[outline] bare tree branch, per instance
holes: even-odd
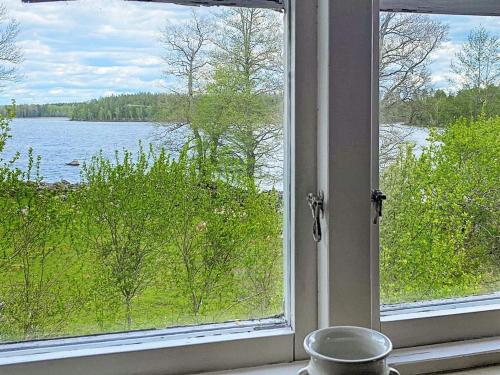
[[[422,15],[395,13],[385,13],[381,16],[380,27],[380,63],[379,70],[381,99],[384,106],[389,107],[397,102],[411,100],[413,96],[427,86],[429,82],[429,75],[428,66],[431,61],[430,54],[438,48],[447,37],[448,27],[437,21],[432,20],[429,16]]]
[[[15,20],[9,18],[7,9],[4,4],[0,4],[0,87],[4,86],[4,81],[17,81],[19,78],[18,73],[18,67],[23,61],[23,55],[21,49],[16,44],[16,40],[20,30],[19,23]]]
[[[451,65],[451,70],[458,75],[458,85],[464,88],[480,89],[492,85],[497,85],[500,81],[500,41],[498,35],[491,35],[484,27],[480,26],[479,28],[473,30],[469,33],[467,41],[455,56],[455,60]]]

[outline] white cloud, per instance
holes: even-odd
[[[23,52],[25,56],[42,56],[40,55],[49,56],[51,53],[51,49],[48,45],[43,43],[39,40],[22,40],[17,43]]]
[[[451,65],[462,46],[471,30],[480,26],[484,27],[493,35],[500,35],[500,23],[497,18],[493,17],[463,16],[431,16],[433,18],[449,25],[449,40],[442,44],[442,46],[431,54],[432,63],[430,64],[431,78],[431,82],[434,88],[444,89],[448,91],[453,91],[457,89],[456,84],[460,81],[460,77],[455,74],[451,69]]]
[[[134,64],[140,66],[155,66],[157,67],[162,65],[164,61],[160,58],[152,56],[144,56],[146,57],[141,57],[132,59],[129,63]]]
[[[167,19],[171,22],[180,22],[190,15],[191,8],[167,4],[159,4],[132,2],[126,2],[119,0],[83,0],[71,2],[60,2],[36,4],[26,4],[18,0],[3,0],[11,16],[19,21],[21,29],[18,44],[24,53],[25,60],[19,71],[24,79],[5,88],[0,95],[0,101],[5,103],[14,97],[19,102],[81,101],[101,96],[126,92],[151,91],[165,91],[162,79],[162,61],[159,56],[160,50],[158,35]]]
[[[81,101],[101,96],[126,92],[151,91],[169,91],[167,84],[176,84],[162,78],[161,47],[158,40],[159,30],[167,23],[179,23],[190,17],[191,7],[160,3],[128,2],[117,0],[86,0],[33,4],[23,3],[19,0],[2,0],[12,16],[20,22],[19,46],[24,50],[25,60],[20,72],[24,79],[5,88],[0,94],[0,101],[5,103],[16,97],[17,102]],[[451,77],[450,63],[471,29],[481,24],[491,31],[500,34],[500,22],[495,17],[431,16],[450,25],[450,40],[432,54],[431,79],[435,87],[446,88]],[[200,8],[198,12],[207,13],[208,9]]]

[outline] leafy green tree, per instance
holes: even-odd
[[[84,166],[83,176],[86,186],[82,191],[81,202],[84,219],[84,235],[95,258],[95,264],[110,285],[121,297],[124,306],[127,326],[130,330],[132,324],[133,302],[143,291],[153,277],[152,264],[155,252],[154,235],[151,231],[154,211],[151,210],[151,195],[155,192],[148,188],[149,156],[141,150],[135,161],[131,153],[125,150],[122,158],[116,153],[115,165],[101,155],[94,157],[90,163]]]
[[[0,275],[0,335],[12,339],[31,339],[62,331],[70,318],[80,306],[81,298],[75,271],[80,267],[65,239],[68,228],[68,212],[65,207],[63,193],[59,194],[41,185],[37,169],[40,160],[35,161],[30,150],[28,171],[22,172],[17,169],[3,171],[0,183],[0,209],[2,213],[0,220],[0,267],[3,271]]]
[[[179,129],[188,124],[192,138],[190,144],[202,164],[206,158],[215,162],[218,157],[223,158],[219,161],[223,166],[228,155],[221,149],[231,150],[233,161],[240,164],[249,178],[261,178],[270,173],[267,169],[268,158],[280,155],[283,129],[281,114],[283,79],[282,47],[283,43],[281,21],[276,13],[260,9],[236,9],[218,12],[213,20],[200,20],[196,15],[182,27],[168,28],[169,33],[164,33],[163,44],[167,50],[167,65],[170,70],[174,67],[177,75],[181,76],[185,82],[188,102],[189,115],[184,123],[177,123],[169,127],[169,131]],[[199,81],[199,72],[206,71],[205,86],[194,85]],[[216,32],[218,24],[221,32]],[[219,102],[222,98],[229,101]],[[194,88],[198,88],[197,95]],[[212,69],[207,71],[209,65]]]
[[[382,298],[386,302],[397,302],[466,295],[484,290],[486,284],[498,279],[498,247],[500,191],[498,187],[500,148],[498,144],[498,133],[500,129],[500,116],[490,119],[482,118],[476,121],[459,120],[447,127],[443,134],[436,132],[431,133],[430,142],[420,156],[416,156],[411,146],[402,149],[397,160],[382,173],[382,187],[389,197],[385,211],[381,235]]]
[[[170,267],[176,275],[176,282],[188,304],[189,310],[196,320],[217,308],[211,305],[215,296],[224,298],[224,292],[232,282],[232,271],[238,254],[240,237],[236,235],[239,231],[243,214],[239,207],[238,201],[234,195],[237,190],[213,173],[212,178],[207,185],[207,176],[198,170],[198,162],[183,153],[177,162],[173,162],[171,171],[173,178],[170,187],[170,201],[176,203],[169,205],[170,213],[175,219],[175,225],[171,226],[168,236],[169,240],[165,249]]]
[[[248,218],[244,235],[245,240],[241,270],[241,282],[239,286],[237,301],[249,306],[250,318],[256,318],[262,316],[280,314],[283,310],[284,275],[283,250],[283,204],[281,193],[277,191],[261,192],[254,188],[249,188],[244,203],[244,210]]]
[[[241,172],[250,178],[254,178],[257,167],[261,167],[269,160],[261,160],[270,155],[269,150],[262,150],[258,147],[263,143],[264,138],[256,139],[254,136],[257,131],[264,133],[265,124],[272,122],[272,114],[274,109],[269,106],[264,97],[244,88],[247,82],[244,76],[230,69],[217,68],[213,82],[208,84],[206,94],[199,97],[193,120],[193,127],[197,128],[204,135],[205,141],[204,147],[205,151],[204,157],[208,159],[214,165],[220,161],[232,159],[234,171],[238,173],[238,165]],[[276,137],[273,127],[269,125],[268,132],[268,138]]]

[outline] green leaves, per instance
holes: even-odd
[[[451,124],[442,132],[431,132],[429,144],[417,158],[411,146],[402,148],[396,161],[382,173],[382,184],[388,198],[381,230],[382,297],[385,303],[462,296],[488,290],[488,284],[500,279],[498,249],[500,193],[497,183],[500,179],[498,134],[500,134],[500,117],[469,122],[463,119]]]
[[[154,328],[172,325],[254,318],[275,315],[282,311],[283,292],[282,271],[282,201],[279,192],[262,192],[256,189],[254,183],[243,175],[234,174],[229,166],[216,165],[204,160],[200,170],[200,161],[185,148],[177,159],[171,159],[164,151],[151,149],[134,154],[127,151],[116,154],[115,160],[108,160],[99,154],[83,167],[83,184],[69,187],[46,185],[36,179],[29,181],[27,174],[13,173],[1,180],[0,200],[0,299],[2,306],[0,313],[0,341],[115,331],[127,329]]]

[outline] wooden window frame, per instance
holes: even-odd
[[[285,320],[276,319],[161,330],[141,333],[134,332],[4,345],[0,346],[0,374],[44,375],[87,374],[91,373],[113,375],[160,374],[179,374],[226,369],[292,361],[305,358],[302,342],[308,333],[317,328],[316,248],[311,233],[310,211],[305,196],[316,189],[316,160],[316,47],[316,21],[316,1],[289,0],[285,9],[286,63],[288,73],[286,77],[286,153],[285,170],[288,194],[285,194],[286,218],[285,232],[286,265],[289,272],[286,276]],[[217,3],[217,5],[244,5],[254,0],[195,1],[198,4]],[[259,0],[250,5],[267,3],[282,4],[281,0]],[[163,2],[193,4],[189,0],[161,1]]]
[[[482,15],[498,15],[497,0],[290,0],[286,3],[287,85],[287,172],[290,193],[286,201],[288,215],[285,238],[291,255],[288,259],[286,322],[266,322],[266,329],[262,329],[262,322],[239,327],[220,325],[209,333],[200,326],[195,332],[176,331],[168,339],[161,336],[147,340],[122,336],[132,342],[122,345],[118,340],[108,345],[64,346],[58,351],[37,352],[29,348],[18,355],[0,356],[0,372],[10,375],[27,374],[47,375],[96,373],[105,375],[176,374],[226,369],[292,361],[306,358],[302,343],[307,333],[319,327],[350,324],[375,328],[389,334],[397,348],[500,334],[500,323],[493,327],[500,317],[500,310],[493,306],[473,311],[459,308],[444,314],[404,310],[401,314],[380,317],[378,226],[371,223],[375,213],[370,203],[370,190],[378,186],[378,25],[379,11],[394,11]],[[325,214],[321,219],[323,238],[319,245],[313,242],[311,233],[312,221],[305,197],[309,192],[325,192]],[[468,329],[460,331],[455,328],[459,324]]]
[[[500,295],[493,300],[486,302],[478,298],[467,298],[451,300],[433,301],[421,304],[401,304],[398,308],[392,307],[390,312],[385,308],[380,309],[379,292],[379,239],[378,228],[372,228],[372,272],[373,278],[372,293],[374,302],[372,309],[374,313],[373,327],[390,336],[395,348],[406,348],[424,345],[444,343],[461,340],[467,340],[500,336]],[[498,0],[378,0],[380,12],[401,12],[435,14],[483,16],[500,16],[500,5]],[[372,188],[378,188],[378,146],[379,142],[378,115],[378,90],[374,90],[373,108],[374,112],[372,130]],[[374,85],[378,85],[378,63],[375,59],[374,66]],[[374,33],[378,31],[378,24],[379,12],[374,12]],[[378,42],[374,48],[378,48]]]
[[[261,8],[281,10],[285,10],[285,0],[127,0],[130,1],[138,1],[158,3],[168,3],[181,5],[202,6],[236,6],[257,8]],[[25,3],[36,3],[70,1],[75,1],[73,0],[21,0]]]

